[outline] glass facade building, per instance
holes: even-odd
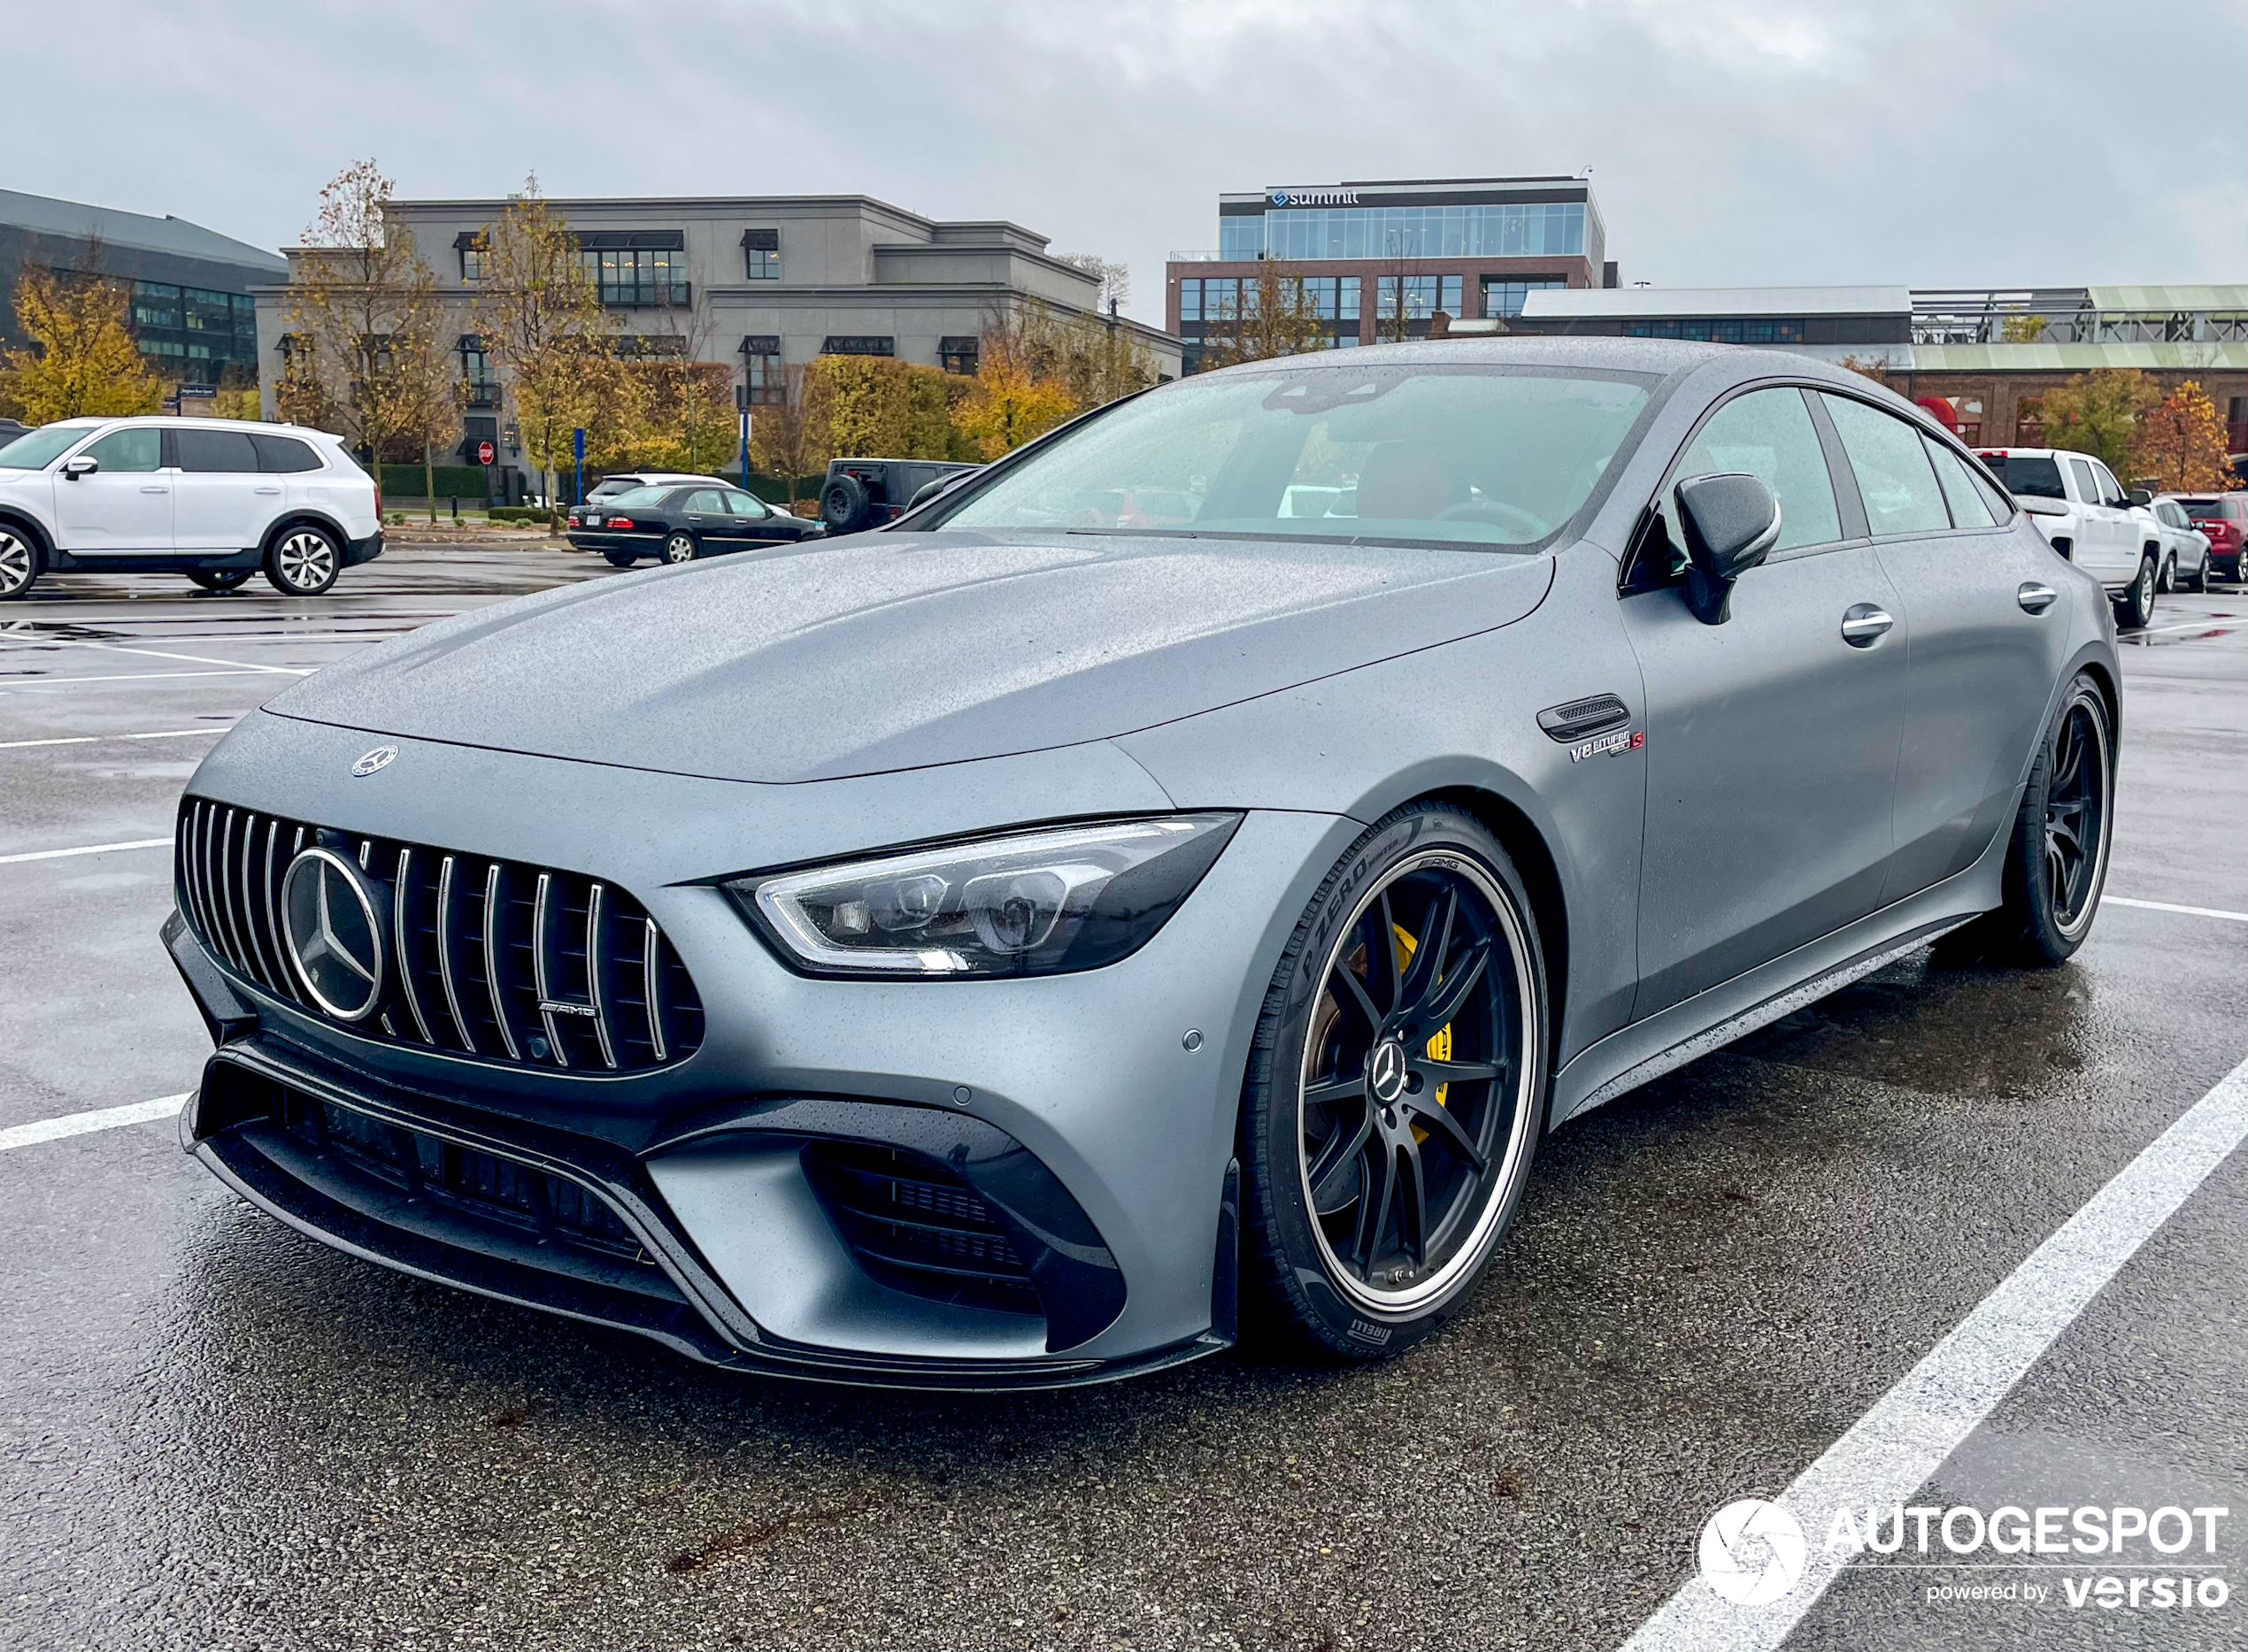
[[[1588,204],[1580,201],[1411,206],[1312,208],[1273,207],[1258,216],[1221,216],[1220,257],[1226,260],[1268,257],[1289,260],[1520,257],[1586,254]]]
[[[161,381],[192,385],[255,384],[258,380],[256,303],[250,294],[137,280],[130,284],[130,311],[137,345]]]

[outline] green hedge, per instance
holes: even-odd
[[[557,513],[543,507],[500,505],[492,507],[488,513],[489,519],[494,522],[522,524],[545,524],[552,520]]]
[[[473,465],[436,465],[432,472],[435,497],[481,501],[487,496],[487,473],[484,467]],[[387,465],[381,467],[381,487],[386,496],[423,498],[425,485],[423,468],[417,465]]]

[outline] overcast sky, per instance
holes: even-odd
[[[1159,321],[1166,251],[1213,246],[1219,192],[1359,180],[1576,173],[1589,165],[1622,279],[1665,285],[1886,281],[1916,285],[2248,280],[2248,0],[865,0],[339,4],[92,0],[13,14],[4,182],[30,192],[183,218],[263,246],[295,241],[324,181],[357,157],[376,158],[406,196],[499,196],[535,170],[550,196],[866,193],[930,217],[1008,218],[1051,236],[1056,251],[1097,251],[1132,265],[1135,313]]]

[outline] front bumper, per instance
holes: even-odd
[[[816,981],[785,970],[708,879],[742,867],[712,861],[705,838],[717,818],[766,864],[1020,823],[1023,795],[1043,795],[1048,818],[1163,808],[1137,766],[1088,750],[957,766],[976,772],[781,788],[697,780],[407,742],[392,768],[422,784],[315,783],[313,775],[345,777],[366,735],[266,715],[227,741],[190,793],[447,848],[461,842],[608,879],[644,903],[695,980],[706,1024],[699,1049],[667,1066],[616,1076],[526,1069],[358,1035],[226,968],[176,913],[166,939],[219,1045],[185,1128],[191,1150],[240,1193],[301,1230],[358,1255],[465,1288],[647,1334],[698,1359],[797,1376],[890,1386],[1006,1388],[1089,1382],[1191,1358],[1231,1341],[1234,1305],[1233,1135],[1242,1080],[1265,985],[1315,879],[1356,826],[1331,816],[1251,813],[1196,894],[1140,953],[1103,971],[1038,980],[952,982]],[[924,1276],[902,1282],[834,1188],[871,1151],[907,1165],[897,1195],[966,1211],[967,1232],[934,1241],[988,1249],[997,1230],[1036,1301],[934,1300]],[[542,1176],[604,1210],[633,1254],[554,1241],[533,1202],[495,1213],[448,1193],[459,1160],[487,1181]],[[412,1151],[329,1150],[309,1109],[335,1109],[331,1136],[373,1124],[412,1141]],[[445,799],[509,797],[509,811],[462,822]],[[889,817],[909,792],[918,826]]]

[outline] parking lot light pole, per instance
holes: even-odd
[[[582,477],[585,452],[585,442],[586,433],[583,427],[574,427],[573,433],[573,443],[574,474],[573,503],[582,503],[584,496]]]

